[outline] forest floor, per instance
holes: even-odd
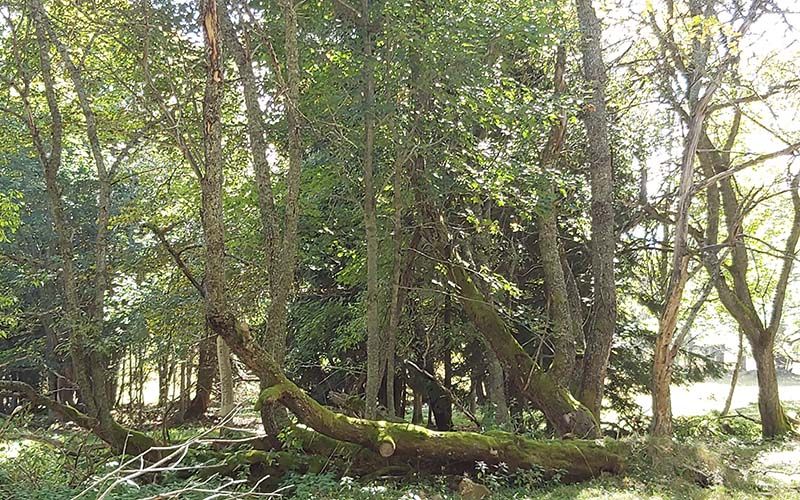
[[[630,451],[625,474],[618,476],[603,476],[588,482],[572,485],[556,484],[543,479],[540,472],[510,473],[502,469],[477,464],[471,480],[486,487],[491,495],[485,498],[508,499],[593,499],[687,498],[695,499],[760,498],[764,497],[800,499],[800,439],[764,443],[759,436],[753,381],[746,375],[737,391],[732,417],[722,419],[710,410],[719,410],[727,393],[727,380],[708,381],[686,388],[676,388],[676,441],[669,446],[636,435],[626,438]],[[71,498],[96,499],[113,484],[105,499],[210,498],[212,494],[197,489],[213,490],[233,479],[213,478],[207,481],[175,472],[124,479],[123,469],[136,470],[135,464],[125,467],[100,444],[84,433],[72,428],[37,430],[28,416],[19,414],[11,422],[0,419],[0,499],[58,500]],[[389,499],[394,500],[439,500],[483,497],[462,496],[458,491],[460,477],[435,477],[423,475],[372,478],[368,481],[350,478],[346,473],[330,471],[317,474],[289,474],[280,480],[285,498],[345,500]],[[800,392],[800,377],[783,380],[781,389],[789,414],[800,415]],[[226,487],[237,491],[214,498],[261,498],[247,493],[246,473],[236,476],[242,484]],[[184,441],[205,429],[193,427],[171,430],[170,437],[173,442]],[[254,424],[258,420],[253,415],[236,421],[236,426]],[[191,467],[198,461],[189,454],[180,466]],[[141,479],[156,477],[157,481],[152,485]]]

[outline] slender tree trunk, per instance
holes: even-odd
[[[490,347],[486,352],[487,363],[488,367],[488,386],[489,398],[495,409],[495,422],[498,424],[505,424],[509,422],[510,418],[509,410],[507,402],[503,372],[502,365]]]
[[[717,86],[713,84],[706,89],[706,93],[692,107],[692,113],[684,146],[679,185],[679,195],[675,227],[671,275],[654,348],[653,377],[652,385],[653,419],[650,432],[657,437],[672,437],[672,419],[670,386],[672,377],[672,367],[677,347],[673,343],[683,293],[688,276],[689,255],[688,251],[689,211],[693,194],[692,190],[695,158],[706,115],[707,108]]]
[[[395,375],[395,356],[397,331],[399,327],[402,311],[402,298],[405,294],[400,291],[403,284],[403,268],[404,262],[402,250],[403,235],[402,218],[402,177],[403,163],[399,158],[395,161],[393,177],[393,267],[392,286],[388,328],[386,329],[385,340],[386,375],[385,380],[387,395],[394,395]],[[395,415],[396,411],[393,397],[387,396],[387,414]]]
[[[370,9],[369,0],[362,0],[361,16],[363,25],[363,41],[364,63],[363,71],[364,89],[364,116],[365,138],[363,156],[364,180],[364,216],[366,235],[367,257],[367,294],[366,299],[367,321],[367,369],[366,392],[366,418],[375,419],[377,412],[377,398],[381,381],[381,372],[380,368],[382,352],[378,318],[378,269],[377,265],[378,253],[378,235],[373,165],[374,135],[374,64],[372,34],[370,24]]]
[[[412,424],[418,425],[422,423],[423,419],[423,397],[422,393],[416,390],[413,390],[413,405],[412,420]]]
[[[548,291],[553,329],[554,359],[550,369],[554,377],[563,380],[571,380],[575,364],[576,350],[576,343],[567,289],[567,285],[562,264],[558,230],[555,185],[548,181],[545,191],[546,202],[550,204],[539,214],[539,245],[546,286]],[[565,139],[567,115],[562,111],[558,121],[551,127],[550,136],[540,156],[540,168],[546,172],[558,160]],[[557,99],[565,90],[564,74],[566,62],[566,50],[560,46],[557,50],[554,81],[554,95]]]
[[[286,180],[287,189],[285,207],[285,220],[282,244],[280,255],[276,257],[277,267],[273,262],[273,275],[271,279],[271,301],[268,322],[268,351],[279,366],[283,365],[286,349],[288,300],[294,285],[296,266],[299,211],[299,200],[302,160],[301,118],[300,109],[300,54],[297,41],[298,22],[295,2],[291,0],[281,0],[284,17],[284,46],[286,62],[284,102],[288,134],[289,165]],[[266,433],[274,439],[286,424],[287,420],[285,410],[279,406],[267,401],[261,408],[262,420]]]
[[[578,399],[585,404],[595,416],[599,418],[603,396],[603,390],[616,320],[616,295],[614,265],[616,237],[615,233],[613,199],[613,171],[609,138],[605,91],[606,78],[605,67],[602,56],[602,31],[591,0],[576,0],[580,30],[584,77],[592,91],[584,117],[588,143],[588,156],[590,160],[592,205],[591,210],[591,233],[592,269],[594,280],[593,328],[588,332]]]
[[[737,357],[732,373],[729,391],[725,403],[724,407],[721,412],[722,417],[723,416],[727,415],[731,408],[733,398],[739,375],[744,359],[744,332],[740,327],[739,332],[739,339]]]
[[[278,276],[275,267],[279,264],[277,253],[280,243],[280,230],[276,214],[272,182],[272,175],[268,158],[268,150],[265,134],[264,114],[259,103],[259,86],[252,65],[253,56],[249,46],[240,42],[225,5],[227,2],[221,1],[219,19],[225,42],[224,47],[232,54],[241,80],[247,120],[247,129],[253,164],[258,197],[258,204],[267,262],[271,275]]]
[[[181,361],[179,371],[179,410],[181,415],[185,414],[188,404],[188,393],[190,384],[189,377],[190,370],[188,369],[186,361]]]
[[[220,383],[220,416],[226,416],[234,409],[234,393],[230,350],[224,339],[220,336],[216,336],[216,341],[218,368]]]
[[[158,364],[158,384],[159,388],[158,403],[159,407],[163,408],[167,405],[169,398],[169,390],[171,373],[169,367],[169,354],[165,353],[159,357]]]

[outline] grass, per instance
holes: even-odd
[[[737,409],[743,416],[734,415],[721,419],[714,413],[676,417],[676,441],[666,443],[635,436],[627,439],[630,450],[626,473],[619,476],[603,476],[582,484],[566,485],[545,482],[536,471],[510,473],[499,468],[477,466],[471,479],[488,487],[495,499],[625,499],[660,498],[713,499],[774,497],[800,500],[800,441],[763,442],[759,436],[759,426],[750,419],[758,416],[755,404]],[[92,437],[74,428],[61,426],[36,431],[36,422],[17,416],[12,424],[0,421],[0,499],[55,500],[72,498],[96,480],[117,467],[120,461]],[[290,474],[280,479],[287,497],[302,499],[344,499],[442,500],[460,498],[455,489],[461,478],[418,475],[375,479],[366,483],[347,477],[346,472],[329,470],[321,474]],[[153,475],[117,486],[109,497],[120,500],[148,498],[197,484],[202,480],[195,476],[171,472]],[[212,478],[203,487],[213,488],[233,479],[240,479],[239,492],[249,488],[246,470],[234,478]],[[186,440],[203,429],[187,427],[173,430],[170,437],[175,441]],[[201,452],[188,455],[184,466],[201,466]],[[175,498],[205,498],[209,495],[187,491]],[[791,414],[800,412],[799,400],[786,405]],[[97,490],[81,498],[97,498]],[[252,415],[240,423],[254,424]]]

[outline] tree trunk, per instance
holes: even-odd
[[[186,361],[181,361],[178,373],[179,377],[179,410],[181,415],[185,414],[188,404],[188,392],[190,384],[188,377],[190,373]]]
[[[468,406],[469,411],[474,415],[477,411],[478,403],[478,388],[480,381],[473,375],[470,379],[470,388]]]
[[[220,415],[223,416],[230,414],[234,406],[234,393],[232,373],[230,349],[225,341],[221,336],[217,336],[216,341],[218,368],[220,383]]]
[[[503,372],[502,366],[493,351],[490,347],[486,352],[487,363],[488,367],[488,380],[489,384],[488,391],[489,398],[495,409],[495,422],[498,424],[505,424],[509,422],[510,418],[509,410],[507,402]]]
[[[725,403],[724,407],[721,412],[722,417],[723,416],[727,415],[731,408],[733,398],[739,375],[744,359],[744,332],[740,327],[739,332],[739,340],[737,358],[732,373],[729,391]]]
[[[605,93],[606,75],[602,54],[602,31],[591,0],[576,0],[581,39],[584,78],[591,88],[591,96],[583,120],[586,128],[591,177],[591,230],[592,270],[594,278],[593,328],[586,333],[587,340],[579,393],[579,398],[598,419],[602,404],[604,386],[616,320],[616,295],[614,271],[615,247],[616,243],[613,202],[613,170],[612,166]]]
[[[273,266],[270,283],[271,299],[268,321],[268,339],[269,351],[279,367],[283,364],[286,350],[288,300],[294,285],[296,266],[299,211],[299,198],[303,152],[302,147],[300,101],[300,53],[297,42],[298,21],[295,2],[291,0],[281,0],[284,17],[284,43],[286,62],[285,66],[286,70],[285,77],[286,87],[283,97],[288,133],[288,169],[286,178],[285,217],[282,246]],[[287,423],[285,411],[278,406],[274,407],[268,403],[262,406],[261,416],[266,433],[274,439]]]
[[[672,372],[671,346],[670,342],[664,342],[663,336],[659,335],[655,351],[652,378],[652,412],[651,433],[658,437],[671,437],[672,431],[671,390]],[[659,332],[663,331],[660,326]]]
[[[159,389],[158,402],[158,406],[162,408],[166,407],[169,399],[169,391],[172,372],[171,372],[169,364],[169,353],[160,355],[157,363],[158,365],[158,385]]]
[[[323,407],[283,376],[279,376],[280,382],[263,392],[258,402],[268,399],[286,404],[301,422],[321,433],[337,439],[361,445],[387,458],[409,459],[430,469],[461,473],[473,469],[477,460],[492,465],[503,463],[511,470],[537,468],[544,469],[544,475],[548,478],[560,470],[562,479],[569,482],[595,477],[603,472],[621,472],[623,459],[607,444],[599,444],[594,441],[573,440],[568,442],[533,440],[509,433],[499,432],[490,436],[468,432],[440,432],[413,425],[343,417]]]
[[[758,404],[762,427],[762,435],[766,438],[775,438],[789,433],[793,430],[785,413],[779,397],[779,390],[772,342],[750,342],[757,369],[757,375],[759,391]]]
[[[555,378],[562,380],[571,380],[574,371],[576,352],[573,321],[571,313],[564,271],[562,267],[557,218],[556,193],[554,183],[547,181],[544,191],[545,203],[549,205],[544,207],[538,218],[539,226],[539,246],[546,287],[549,297],[551,322],[553,326],[554,359],[550,370]],[[539,158],[540,167],[545,173],[559,158],[565,139],[567,116],[563,111],[558,120],[551,128],[549,138]],[[560,46],[557,50],[554,81],[555,99],[565,91],[564,75],[566,60],[566,50]]]
[[[211,396],[215,379],[217,372],[217,344],[214,336],[207,335],[199,343],[198,367],[197,372],[196,391],[195,395],[184,414],[184,421],[191,421],[200,419],[205,415],[211,400]]]
[[[413,394],[412,424],[418,425],[422,423],[423,419],[423,399],[422,392],[412,388]]]
[[[678,346],[672,344],[678,320],[679,311],[688,274],[689,255],[688,248],[689,224],[689,212],[693,195],[694,161],[705,120],[708,105],[716,87],[710,84],[703,97],[692,104],[692,114],[684,144],[679,185],[679,195],[675,227],[671,274],[654,347],[653,376],[652,386],[653,418],[650,432],[657,437],[672,437],[672,423],[670,386],[672,374],[672,366]]]
[[[371,19],[369,0],[362,0],[361,16],[363,24],[363,41],[364,63],[363,71],[364,89],[364,118],[365,136],[363,156],[364,182],[364,213],[367,253],[367,294],[366,299],[367,321],[367,369],[366,392],[366,418],[375,419],[377,412],[377,398],[381,381],[382,342],[381,342],[378,318],[378,245],[376,201],[373,173],[373,157],[375,128],[374,105],[374,91],[375,81]]]
[[[402,180],[403,160],[396,158],[393,175],[393,232],[392,236],[393,244],[393,268],[391,298],[388,325],[385,336],[385,347],[384,352],[386,367],[385,385],[387,397],[387,413],[394,416],[396,412],[394,397],[395,373],[396,339],[402,313],[404,292],[401,292],[403,281],[403,268],[404,262],[402,249],[403,237],[402,214]]]

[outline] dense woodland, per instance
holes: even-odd
[[[671,388],[732,373],[728,403],[708,420],[723,430],[754,424],[763,443],[796,438],[797,415],[782,402],[779,382],[800,356],[798,240],[800,236],[800,35],[800,14],[791,0],[246,0],[1,0],[0,45],[0,415],[0,440],[35,440],[69,462],[116,460],[120,468],[72,476],[70,486],[98,498],[179,477],[184,487],[158,498],[249,498],[273,491],[302,497],[297,477],[327,471],[326,478],[471,477],[477,489],[489,469],[549,484],[628,474],[643,442],[656,447],[652,461],[684,445],[688,431],[672,413]],[[757,383],[757,412],[733,415],[730,399],[747,357],[752,357]],[[735,366],[697,347],[703,342],[732,345]],[[93,448],[88,452],[64,436],[79,436]],[[652,395],[644,409],[635,397]]]

